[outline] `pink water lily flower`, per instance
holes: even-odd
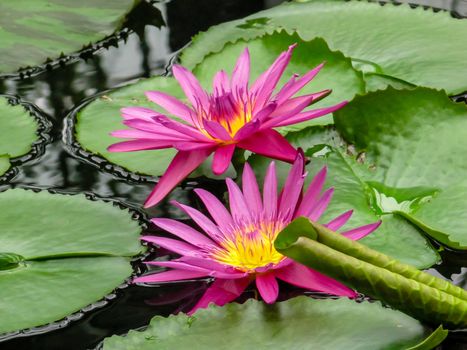
[[[151,219],[154,224],[180,238],[182,240],[153,236],[143,236],[142,240],[156,244],[180,255],[178,259],[170,261],[151,261],[146,264],[170,268],[168,271],[150,274],[135,278],[134,282],[153,283],[193,279],[204,277],[214,277],[214,281],[190,312],[191,313],[212,303],[223,305],[237,298],[253,280],[264,301],[268,303],[274,303],[278,296],[278,279],[299,287],[312,291],[318,291],[340,296],[355,297],[357,293],[337,281],[290,259],[282,255],[275,250],[273,243],[278,233],[296,217],[303,216],[317,222],[327,208],[333,194],[332,187],[321,193],[326,176],[326,168],[322,169],[314,178],[305,193],[302,193],[305,177],[303,156],[300,151],[292,167],[281,193],[277,192],[277,181],[274,161],[270,164],[265,177],[262,197],[253,171],[247,163],[244,169],[241,189],[230,179],[226,180],[228,188],[230,211],[212,194],[202,189],[195,190],[211,216],[212,220],[194,208],[175,202],[173,203],[187,213],[205,234],[176,220],[161,218]],[[378,222],[342,232],[348,238],[357,240],[374,231],[381,223]],[[347,211],[325,225],[332,230],[339,230],[350,218],[352,211]]]
[[[302,76],[294,75],[277,93],[273,94],[280,79],[291,58],[294,44],[288,50],[280,54],[273,64],[249,87],[250,58],[248,49],[244,50],[237,62],[230,79],[225,71],[221,70],[214,76],[212,93],[206,92],[192,73],[182,66],[174,65],[173,73],[191,105],[186,105],[172,96],[159,91],[146,91],[146,97],[180,120],[175,120],[150,109],[139,107],[122,108],[123,124],[132,129],[114,131],[111,135],[129,140],[111,145],[108,150],[114,152],[123,152],[175,148],[178,152],[146,201],[145,207],[151,207],[160,202],[174,187],[194,170],[208,157],[213,153],[212,172],[217,175],[224,173],[229,165],[236,147],[276,159],[292,163],[298,151],[273,128],[299,123],[331,113],[344,106],[346,101],[327,108],[303,111],[308,106],[329,94],[330,90],[294,97],[296,93],[313,79],[322,67],[318,66]]]

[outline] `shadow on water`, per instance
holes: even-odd
[[[12,186],[30,186],[38,188],[51,188],[69,192],[92,192],[101,197],[113,198],[135,206],[143,202],[152,187],[153,183],[128,183],[75,158],[66,151],[62,143],[63,119],[72,109],[84,99],[137,78],[163,74],[175,52],[187,44],[193,35],[215,24],[242,17],[283,2],[279,0],[173,0],[157,3],[154,7],[144,2],[130,14],[125,26],[130,30],[120,32],[121,40],[108,40],[106,49],[100,49],[96,55],[85,54],[83,59],[72,61],[28,78],[0,78],[0,94],[16,95],[38,106],[51,122],[50,134],[51,140],[42,156],[20,167],[20,171],[10,182]],[[55,324],[59,329],[40,334],[21,334],[0,343],[0,349],[48,349],[93,349],[104,337],[127,332],[131,328],[144,327],[154,315],[166,316],[172,313],[189,309],[207,286],[206,281],[173,283],[154,287],[131,286],[115,291],[116,297],[88,312],[75,314],[73,323],[64,322]],[[467,286],[466,255],[444,251],[443,256],[444,262],[432,271],[463,286]],[[188,184],[186,188],[178,188],[159,206],[147,213],[151,216],[162,216],[186,219],[183,213],[167,204],[172,199],[193,205],[197,204],[191,191],[192,185]],[[459,16],[467,16],[467,0],[431,0],[430,4],[435,7],[451,9]],[[467,349],[465,333],[453,333],[442,349]],[[202,180],[197,186],[204,187],[221,196],[224,190],[223,183]]]

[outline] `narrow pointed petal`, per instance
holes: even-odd
[[[299,198],[302,192],[303,183],[305,179],[304,166],[304,153],[300,150],[297,155],[297,157],[289,173],[284,186],[282,193],[280,197],[279,212],[283,214],[288,213],[284,218],[286,220],[290,220],[295,211]]]
[[[237,145],[239,147],[264,156],[280,160],[291,163],[295,160],[297,154],[297,150],[281,135],[276,131],[271,129],[269,130],[263,130],[256,133],[246,139],[240,141]]]
[[[320,117],[334,112],[335,111],[340,109],[346,105],[349,101],[344,101],[334,106],[323,108],[313,110],[300,113],[296,115],[275,123],[274,127],[278,127],[295,124]]]
[[[120,109],[121,114],[123,118],[123,119],[127,120],[128,119],[149,119],[155,116],[160,115],[160,113],[151,109],[142,107],[125,107]]]
[[[214,95],[218,96],[230,91],[230,89],[231,91],[229,78],[227,74],[224,70],[219,70],[216,74],[213,79],[213,91]]]
[[[336,231],[346,224],[348,220],[349,220],[353,213],[353,210],[350,210],[346,212],[337,217],[325,225],[325,226],[331,230]]]
[[[238,59],[232,73],[232,80],[231,85],[232,91],[240,91],[244,94],[248,93],[247,92],[249,79],[250,65],[250,57],[249,52],[247,47],[241,54]]]
[[[190,71],[183,67],[179,65],[174,65],[172,70],[175,78],[179,83],[184,92],[188,99],[194,107],[200,107],[208,105],[209,101],[207,94],[203,89],[194,75]]]
[[[277,104],[276,102],[272,102],[268,104],[256,113],[254,115],[254,120],[258,120],[258,121],[262,122],[269,119],[272,113],[276,110],[278,105]]]
[[[151,132],[131,129],[124,129],[120,130],[117,130],[110,133],[111,136],[119,138],[134,139],[149,139],[158,141],[165,140],[169,140],[173,141],[175,139],[172,137],[166,137],[161,139],[159,136]]]
[[[342,236],[343,235],[348,238],[354,240],[358,240],[366,236],[374,231],[381,225],[381,221],[379,221],[374,223],[359,227],[348,231],[342,232]]]
[[[196,271],[172,270],[163,272],[150,274],[139,277],[134,278],[132,282],[135,283],[153,283],[166,282],[195,279],[203,277],[207,277],[207,273]]]
[[[217,199],[214,195],[207,191],[203,189],[194,189],[195,192],[202,201],[207,209],[209,213],[216,223],[222,228],[227,228],[233,224],[233,220],[231,215],[219,199]]]
[[[177,261],[153,261],[146,263],[149,265],[164,267],[178,269],[176,270],[194,271],[203,273],[211,277],[229,279],[237,279],[245,277],[245,273],[239,272],[225,272],[214,270],[209,269],[202,267],[189,264],[185,262]]]
[[[194,115],[194,111],[183,103],[174,97],[160,91],[147,91],[145,94],[148,99],[165,109],[168,113],[180,118],[192,124],[192,118]]]
[[[226,182],[228,189],[229,201],[230,207],[230,211],[235,222],[240,225],[252,222],[251,214],[248,208],[247,204],[243,195],[241,191],[235,182],[227,177]]]
[[[264,181],[263,188],[263,206],[265,215],[267,219],[275,219],[277,212],[278,201],[277,186],[277,180],[275,164],[274,162],[271,162],[267,170]]]
[[[303,198],[295,216],[304,216],[308,217],[310,215],[313,208],[316,204],[318,197],[321,192],[325,182],[327,173],[327,168],[323,167],[317,174],[313,179],[308,188]]]
[[[203,120],[203,123],[204,127],[209,134],[213,137],[224,141],[231,140],[232,138],[231,136],[223,126],[216,122],[215,121]]]
[[[254,173],[251,167],[248,163],[245,163],[242,176],[242,190],[246,202],[253,215],[253,216],[257,217],[262,212],[263,208],[261,195],[259,191],[258,184]]]
[[[270,98],[277,84],[290,60],[293,50],[296,45],[291,45],[288,50],[280,54],[273,64],[271,65],[266,74],[262,75],[258,79],[253,85],[251,89],[252,94],[256,96],[254,111],[261,109]]]
[[[192,151],[206,149],[215,149],[217,145],[215,142],[210,142],[188,141],[174,141],[173,144],[173,148],[177,149],[179,151]]]
[[[176,154],[163,176],[160,179],[152,192],[147,199],[144,205],[145,208],[151,207],[157,204],[180,182],[185,178],[194,170],[212,153],[212,149],[202,149],[189,152],[181,151]]]
[[[260,294],[264,301],[268,304],[272,304],[277,300],[279,289],[278,283],[273,273],[268,273],[264,274],[258,274],[256,277],[256,285]]]
[[[329,189],[325,191],[322,197],[321,197],[313,208],[310,215],[308,216],[310,220],[314,221],[318,221],[327,208],[328,205],[332,198],[334,192],[334,188],[329,188]]]
[[[171,148],[173,144],[173,141],[162,140],[142,139],[137,140],[125,141],[110,145],[107,149],[110,152],[129,152],[145,150],[155,150],[160,149]]]
[[[189,206],[173,201],[172,203],[181,209],[190,216],[193,221],[216,242],[219,242],[223,237],[223,236],[218,228],[212,221],[199,211]]]
[[[225,273],[229,273],[233,275],[237,275],[240,274],[244,277],[248,276],[248,273],[238,270],[231,266],[222,264],[217,262],[218,261],[213,260],[208,257],[203,257],[201,258],[189,256],[183,256],[176,261],[186,262],[185,263],[197,266],[208,269],[212,271],[217,271]]]
[[[208,307],[210,303],[220,306],[222,306],[234,300],[241,295],[246,288],[250,283],[249,277],[242,279],[230,280],[220,279],[216,279],[197,303],[188,313],[188,315],[192,315],[199,309]]]
[[[276,96],[278,103],[282,103],[286,100],[294,95],[301,89],[306,85],[317,75],[324,65],[324,63],[322,63],[298,79],[293,82],[294,83],[287,84],[282,88]]]
[[[162,116],[154,117],[154,120],[159,123],[165,127],[186,135],[194,139],[206,142],[207,141],[212,141],[195,128],[185,124],[180,123],[165,116],[160,115]]]
[[[152,118],[147,120],[135,119],[127,120],[123,121],[123,124],[133,129],[142,131],[146,131],[158,136],[163,137],[182,140],[193,140],[194,138],[186,135],[186,134],[177,131],[166,127],[157,122]]]
[[[164,230],[174,235],[195,246],[200,247],[206,247],[213,246],[215,243],[209,238],[205,235],[199,232],[193,228],[183,223],[176,220],[165,218],[154,218],[150,220],[155,224],[155,225]]]
[[[212,170],[215,175],[220,175],[224,173],[228,168],[230,164],[235,148],[235,144],[230,144],[225,146],[219,147],[215,151],[212,164]]]
[[[141,236],[141,240],[152,243],[171,251],[181,255],[188,255],[192,256],[196,254],[200,249],[188,243],[178,240],[164,237],[154,236]]]
[[[292,285],[312,291],[322,292],[334,295],[354,298],[358,295],[356,292],[337,281],[325,275],[318,272],[298,263],[294,262],[281,269],[277,270],[274,273],[276,277]]]

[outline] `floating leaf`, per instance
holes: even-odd
[[[421,7],[412,10],[408,5],[396,6],[392,4],[381,5],[362,1],[311,1],[307,3],[287,3],[252,15],[243,19],[222,24],[211,28],[206,32],[198,34],[194,39],[192,45],[183,51],[182,63],[190,67],[194,67],[203,61],[209,54],[221,51],[226,43],[241,39],[248,40],[280,28],[290,31],[296,31],[306,41],[317,37],[324,38],[332,51],[340,51],[359,65],[364,71],[382,74],[406,81],[412,84],[445,89],[451,94],[460,93],[467,90],[466,78],[467,74],[467,47],[452,39],[453,33],[459,38],[467,37],[467,27],[464,21],[452,18],[447,12],[435,13],[431,10],[425,10]]]
[[[131,273],[130,257],[143,251],[139,243],[140,227],[127,211],[122,210],[108,203],[88,200],[82,195],[62,195],[18,189],[13,189],[0,193],[0,226],[3,232],[0,236],[1,258],[3,268],[0,268],[0,333],[38,326],[58,320],[104,297],[124,281]]]
[[[329,276],[367,295],[380,300],[387,304],[412,316],[430,323],[447,325],[453,327],[465,327],[467,323],[467,292],[451,283],[420,271],[410,265],[406,265],[373,250],[360,243],[351,240],[303,217],[295,220],[284,229],[275,240],[275,247],[280,253],[293,259],[298,262]]]
[[[37,133],[38,123],[23,106],[19,105],[14,106],[8,103],[7,98],[0,97],[0,155],[7,155],[11,158],[22,156],[30,151],[33,143],[38,139]]]
[[[332,52],[322,39],[315,39],[306,43],[297,34],[289,35],[285,32],[275,33],[248,41],[241,40],[232,44],[228,44],[218,53],[212,54],[204,58],[203,62],[195,68],[194,72],[206,89],[211,89],[211,80],[217,71],[226,70],[230,74],[240,53],[247,45],[250,52],[251,59],[250,82],[254,81],[261,73],[265,71],[276,58],[292,44],[297,44],[290,62],[277,86],[283,86],[294,73],[302,75],[324,62],[326,63],[318,75],[299,92],[303,95],[332,88],[332,93],[326,98],[311,106],[312,109],[320,107],[330,106],[346,100],[350,100],[358,93],[363,93],[365,85],[361,74],[353,69],[351,61],[339,52]],[[310,125],[332,123],[332,116],[331,115],[306,122],[278,129],[283,132],[298,130]]]
[[[358,97],[343,110],[335,113],[336,127],[346,141],[355,145],[357,152],[365,151],[366,169],[360,169],[359,175],[365,179],[374,202],[374,209],[382,213],[404,213],[413,223],[442,243],[457,249],[467,249],[467,202],[465,195],[467,191],[467,164],[464,157],[467,152],[467,105],[452,102],[444,93],[424,88],[419,88],[409,91],[405,90],[399,91],[391,88],[385,91],[378,91],[363,97]]]
[[[359,303],[348,299],[326,300],[317,300],[302,296],[272,305],[268,305],[251,299],[242,305],[233,303],[222,307],[212,306],[208,309],[200,310],[192,317],[181,314],[165,318],[157,316],[152,320],[149,328],[143,332],[131,331],[124,337],[113,336],[104,340],[104,350],[188,349],[192,350],[214,348],[221,350],[226,349],[291,349],[366,350],[396,350],[413,346],[423,338],[425,334],[423,327],[419,322],[400,312],[385,308],[378,303],[363,302]]]
[[[344,154],[337,148],[323,145],[324,142],[330,143],[337,142],[331,138],[333,133],[324,131],[325,129],[318,127],[312,127],[297,133],[291,133],[287,136],[293,144],[311,150],[314,144],[318,153],[307,152],[308,156],[316,155],[306,167],[310,174],[307,178],[309,179],[325,165],[328,169],[328,174],[325,185],[326,188],[333,187],[335,191],[332,199],[320,222],[326,222],[352,208],[354,213],[346,226],[348,229],[364,225],[382,219],[382,225],[373,233],[362,239],[363,243],[376,250],[391,256],[406,263],[414,265],[420,268],[428,268],[440,260],[437,253],[423,236],[419,230],[405,220],[391,214],[381,216],[374,209],[370,200],[371,196],[369,187],[359,175],[357,170],[361,167],[355,160]],[[257,173],[263,174],[270,160],[255,156],[250,161]],[[288,172],[289,165],[277,161],[276,165],[280,182],[284,182]]]
[[[0,74],[13,73],[19,69],[44,63],[49,59],[54,59],[64,53],[73,53],[80,50],[84,46],[103,39],[119,29],[124,17],[134,5],[135,0],[84,0],[71,3],[66,0],[2,0],[0,4],[0,55],[2,59],[0,63]]]

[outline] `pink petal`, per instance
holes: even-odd
[[[219,229],[212,221],[199,211],[193,208],[183,204],[173,201],[172,203],[181,209],[189,215],[193,221],[195,221],[197,225],[201,227],[214,241],[219,242],[224,237]]]
[[[194,170],[212,153],[212,149],[202,149],[189,152],[182,151],[178,152],[171,162],[163,176],[162,176],[153,190],[145,202],[144,207],[147,208],[157,204],[180,182],[185,178]]]
[[[197,303],[187,314],[192,315],[197,310],[201,308],[206,308],[212,303],[219,306],[223,306],[229,302],[234,300],[241,295],[246,288],[250,284],[250,280],[248,277],[243,279],[230,280],[222,279],[216,279]]]
[[[251,167],[248,163],[245,163],[242,176],[242,191],[244,195],[245,200],[249,208],[252,212],[253,216],[258,216],[262,212],[263,208],[262,203],[262,199],[259,190],[257,181],[254,173]]]
[[[307,73],[297,80],[294,79],[293,83],[287,84],[282,88],[276,96],[278,103],[282,103],[283,102],[294,95],[302,88],[306,85],[317,75],[324,65],[324,63],[322,63]]]
[[[222,202],[217,199],[214,195],[207,191],[203,189],[194,189],[195,192],[202,201],[207,209],[209,213],[219,227],[223,228],[227,228],[233,226],[233,221],[232,217],[229,212],[222,203]]]
[[[182,140],[193,140],[193,138],[186,135],[175,130],[166,127],[157,122],[152,118],[150,120],[132,119],[123,121],[123,124],[131,128],[142,131],[146,131],[158,136],[158,137],[162,137],[175,139]]]
[[[193,245],[198,247],[202,247],[213,246],[215,243],[205,235],[199,232],[193,228],[183,223],[176,220],[165,218],[154,218],[150,220],[160,228],[180,238]]]
[[[248,49],[246,47],[239,57],[233,70],[232,74],[232,78],[231,87],[232,91],[236,91],[240,92],[244,94],[247,92],[248,88],[249,75],[250,67],[250,57]]]
[[[212,165],[212,170],[215,175],[220,175],[224,173],[228,168],[230,164],[235,148],[235,144],[228,144],[230,145],[222,146],[217,148],[214,154]]]
[[[227,74],[224,70],[220,70],[222,71],[218,71],[214,77],[213,82],[213,93],[217,96],[221,95],[230,91],[230,85],[229,78]]]
[[[203,106],[208,106],[209,102],[208,96],[201,86],[196,78],[190,71],[183,67],[179,65],[174,65],[172,69],[175,78],[179,83],[185,94],[193,106],[200,108]]]
[[[291,45],[286,52],[281,53],[275,61],[263,75],[261,75],[253,85],[251,89],[251,93],[256,96],[254,111],[255,112],[260,109],[264,106],[271,96],[277,84],[289,62],[294,48],[297,45]]]
[[[266,218],[272,220],[276,218],[278,202],[277,187],[277,180],[275,164],[274,162],[271,162],[267,170],[264,181],[263,188],[263,205],[264,211]]]
[[[203,257],[201,258],[189,256],[183,256],[176,260],[204,268],[213,271],[217,271],[227,273],[234,275],[238,275],[240,273],[245,278],[249,273],[239,271],[232,266],[222,264],[208,257]]]
[[[356,298],[357,293],[339,282],[325,275],[318,272],[298,263],[294,262],[285,267],[274,272],[276,277],[290,284],[313,291],[317,291],[339,296],[346,296],[352,298]]]
[[[379,221],[374,223],[362,226],[348,231],[342,232],[342,236],[343,235],[348,238],[354,240],[358,240],[366,236],[371,233],[375,230],[381,225],[381,221]]]
[[[325,182],[327,173],[327,168],[323,167],[315,176],[309,186],[303,198],[295,216],[297,217],[302,216],[308,217],[311,213],[313,208],[316,204],[316,202]]]
[[[295,160],[297,153],[296,149],[281,135],[276,131],[271,129],[269,130],[263,130],[256,133],[246,139],[240,141],[237,145],[239,147],[264,156],[285,161],[291,163]]]
[[[211,136],[220,140],[227,141],[232,139],[232,137],[231,136],[223,126],[217,122],[213,121],[205,120],[203,118],[203,125],[206,130]]]
[[[250,122],[249,122],[242,127],[238,130],[234,137],[234,140],[237,141],[250,137],[253,134],[259,130],[261,124],[259,120],[257,119],[256,119]]]
[[[192,256],[197,254],[200,250],[196,247],[188,243],[178,240],[164,237],[156,236],[141,236],[141,240],[152,243],[171,251],[181,255],[188,255]]]
[[[128,152],[146,150],[152,150],[163,149],[172,147],[173,141],[162,140],[142,139],[137,140],[125,141],[110,145],[107,149],[110,152]]]
[[[328,205],[332,198],[335,189],[331,188],[327,190],[326,190],[323,195],[312,209],[310,215],[308,216],[310,220],[314,221],[318,221],[327,208]]]
[[[323,108],[313,110],[300,113],[296,115],[275,123],[273,127],[278,127],[295,124],[320,117],[338,110],[346,105],[349,101],[344,101],[334,106]]]
[[[143,120],[149,119],[160,114],[160,113],[151,109],[142,107],[125,107],[120,110],[123,119],[145,119]]]
[[[286,180],[282,193],[280,197],[279,207],[279,211],[284,215],[284,220],[288,221],[292,218],[300,196],[302,192],[303,184],[305,178],[304,167],[304,153],[300,150]]]
[[[346,212],[337,217],[325,225],[325,226],[331,230],[335,231],[345,225],[350,218],[353,213],[353,210],[350,210]]]
[[[207,277],[207,274],[202,272],[197,271],[175,270],[172,270],[163,272],[150,274],[139,277],[133,279],[132,283],[150,283],[167,282],[183,280],[188,280],[195,279],[203,277]]]
[[[208,138],[197,129],[193,127],[173,120],[165,116],[161,115],[153,118],[153,119],[165,127],[173,130],[197,140],[203,142],[212,141]]]
[[[246,274],[241,272],[224,272],[216,270],[213,270],[179,261],[152,261],[145,264],[156,266],[172,268],[180,270],[202,272],[207,276],[219,278],[230,279],[235,279],[244,278]]]
[[[173,147],[179,151],[191,151],[205,149],[215,149],[218,143],[212,142],[188,141],[174,141],[173,146]]]
[[[252,222],[251,214],[249,210],[244,197],[241,191],[235,182],[227,177],[226,182],[228,189],[230,211],[234,220],[237,224],[242,225]]]
[[[158,91],[146,91],[145,94],[149,100],[157,104],[163,108],[168,112],[173,115],[182,119],[192,124],[192,119],[194,115],[194,111],[190,108],[174,97],[165,93]]]
[[[266,303],[270,304],[274,303],[277,299],[279,291],[278,283],[273,273],[268,273],[264,274],[258,274],[256,277],[256,285],[261,296]]]

